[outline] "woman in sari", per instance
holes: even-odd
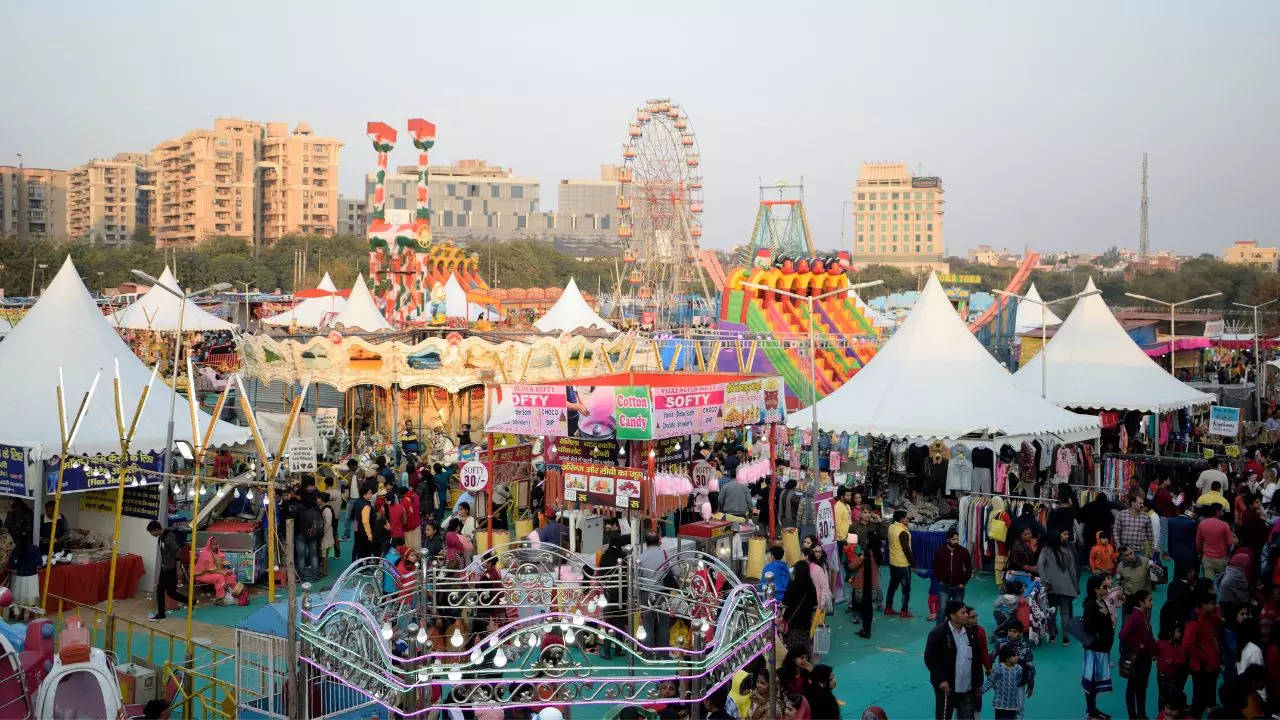
[[[195,582],[210,584],[214,589],[215,601],[221,604],[228,605],[235,603],[231,591],[238,583],[235,573],[225,555],[220,549],[216,537],[210,537],[198,555],[195,567]]]

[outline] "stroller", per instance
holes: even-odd
[[[1021,573],[1009,573],[1012,577],[1005,582],[1003,594],[999,595],[994,602],[993,613],[997,629],[993,636],[993,645],[1002,642],[1007,636],[1007,632],[1004,628],[1006,622],[1012,618],[1016,618],[1026,630],[1026,640],[1032,646],[1038,646],[1048,638],[1048,629],[1053,626],[1053,620],[1056,609],[1049,603],[1045,585],[1040,579]]]

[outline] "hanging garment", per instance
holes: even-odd
[[[907,445],[906,441],[896,440],[890,445],[891,463],[891,472],[905,475],[907,471],[906,458]]]
[[[1026,482],[1033,482],[1039,470],[1034,447],[1029,442],[1023,441],[1018,454],[1018,476],[1021,481]]]
[[[952,450],[951,459],[947,467],[946,475],[945,488],[948,492],[955,491],[973,491],[973,474],[975,469],[967,455],[965,448],[961,446],[957,446]]]
[[[1061,482],[1065,482],[1069,479],[1071,472],[1071,451],[1065,445],[1057,450],[1054,471],[1054,478]]]

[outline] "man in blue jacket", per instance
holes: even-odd
[[[790,569],[783,560],[784,552],[782,547],[776,545],[768,549],[773,560],[764,566],[759,586],[760,591],[764,591],[768,582],[772,581],[774,588],[774,599],[780,603],[790,583]],[[771,572],[773,577],[769,578]]]

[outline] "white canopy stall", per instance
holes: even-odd
[[[556,302],[543,316],[533,323],[537,330],[544,333],[563,332],[570,332],[581,329],[593,329],[611,333],[618,332],[616,328],[599,316],[597,312],[588,305],[579,290],[575,280],[572,277]]]
[[[334,326],[339,326],[349,331],[353,330],[367,332],[392,331],[392,327],[378,308],[361,273],[358,277],[347,300],[346,308],[338,315],[334,322]]]
[[[330,326],[345,309],[348,300],[340,295],[327,272],[316,289],[327,294],[322,296],[308,297],[299,302],[287,311],[261,320],[266,325],[281,327],[318,328]]]
[[[462,318],[469,322],[474,322],[482,318],[494,320],[499,318],[499,314],[494,309],[469,300],[467,292],[458,280],[456,275],[451,273],[444,287],[445,295],[445,316],[451,318]]]
[[[138,300],[108,318],[108,324],[121,328],[173,332],[178,330],[181,314],[181,331],[186,332],[229,330],[236,328],[233,324],[216,317],[199,307],[189,299],[182,299],[160,286],[162,285],[182,292],[181,286],[167,265],[158,280],[159,284],[152,287]]]
[[[1100,295],[1090,295],[1080,299],[1045,348],[1014,374],[1014,383],[1025,392],[1040,395],[1044,372],[1046,398],[1060,407],[1101,410],[1133,410],[1151,413],[1165,412],[1213,402],[1213,396],[1198,391],[1173,377],[1142,350],[1113,315]],[[1097,289],[1091,279],[1085,287],[1085,292]]]
[[[1068,412],[1013,384],[1012,379],[968,329],[948,299],[935,274],[931,277],[899,329],[864,367],[838,389],[816,404],[821,429],[882,436],[919,442],[959,440],[1014,444],[1040,436],[1052,436],[1065,443],[1097,438],[1099,429],[1097,417]],[[791,427],[810,427],[815,409],[811,407],[790,414],[786,420]]]
[[[1042,299],[1034,283],[1031,283],[1029,288],[1025,295],[1026,301],[1019,302],[1016,313],[1015,324],[1015,334],[1020,335],[1025,332],[1041,329],[1043,320],[1043,327],[1053,327],[1061,324],[1062,320],[1048,307],[1043,308],[1039,303]]]

